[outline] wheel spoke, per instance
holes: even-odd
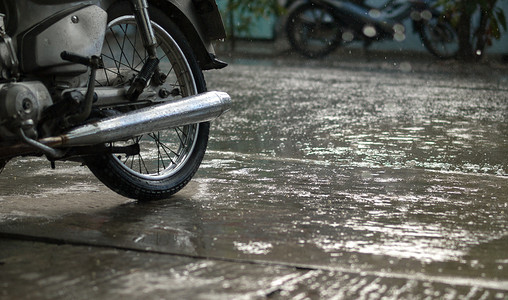
[[[132,56],[132,62],[136,61],[135,60],[136,55],[140,56],[139,55],[138,51],[133,51]],[[137,30],[137,26],[136,28],[136,34],[134,36],[134,45],[136,45],[137,41],[137,35],[138,37]],[[140,57],[139,57],[141,61],[142,60],[144,60]],[[133,46],[134,48],[135,50],[135,46]]]
[[[114,39],[120,51],[120,56],[119,61],[117,60],[114,61],[117,62],[118,62],[117,68],[118,70],[119,73],[120,71],[119,65],[120,65],[122,61],[122,57],[126,55],[125,54],[119,40],[118,39],[116,34],[111,28],[110,30],[113,34]],[[114,56],[113,52],[112,55],[113,56]]]
[[[168,157],[172,164],[176,164],[171,155],[172,153],[177,159],[180,155],[180,154],[176,152],[169,147],[164,143],[161,143],[160,145],[164,151],[167,157]],[[170,153],[167,152],[169,151]]]
[[[114,62],[118,64],[117,71],[118,72],[111,71],[113,70],[108,69],[108,71],[114,74],[121,75],[120,66],[126,67],[131,70],[136,72],[138,71],[135,67],[131,67],[130,65],[120,62],[122,61],[118,61],[114,60],[116,61]],[[113,58],[103,54],[102,56],[111,59],[115,59]]]
[[[158,178],[164,178],[170,176],[180,169],[188,160],[194,145],[194,140],[198,136],[195,128],[199,124],[193,124],[151,133],[133,138],[129,141],[114,143],[121,147],[128,145],[139,145],[140,151],[137,155],[113,156],[127,171],[136,176],[147,179]],[[127,84],[130,76],[138,72],[146,61],[147,55],[146,49],[141,46],[141,39],[133,17],[120,17],[118,22],[111,25],[109,29],[102,53],[104,64],[102,85],[110,86]],[[157,56],[160,61],[159,67],[161,73],[167,76],[166,88],[179,88],[182,97],[196,93],[194,85],[194,78],[191,71],[185,61],[186,59],[178,47],[165,31],[161,31],[160,27],[153,27],[158,42],[156,46]],[[127,111],[127,107],[122,107],[119,112]],[[140,108],[134,105],[128,110]]]
[[[146,60],[146,55],[142,56],[141,55],[138,50],[136,46],[137,45],[136,42],[138,34],[138,29],[136,25],[135,28],[135,34],[134,32],[135,41],[133,45],[132,41],[126,36],[128,36],[126,32],[125,35],[127,38],[129,42],[132,47],[133,51],[133,57],[132,64],[134,64],[135,60],[135,56],[137,56],[141,62],[142,63],[144,64]]]
[[[175,164],[175,162],[172,157],[172,154],[178,158],[179,154],[171,149],[170,147],[165,144],[166,143],[161,142],[159,137],[152,136],[152,137],[157,144],[158,147],[162,148],[162,149],[172,164]],[[168,151],[172,153],[171,154],[169,152],[168,154]]]
[[[106,40],[106,42],[108,47],[109,53],[110,51],[111,56],[107,58],[113,59],[112,60],[117,68],[118,74],[120,71],[120,67],[116,58],[115,59],[115,55],[113,49],[111,47],[111,43],[110,45],[109,40]],[[115,38],[116,39],[114,31],[110,28],[110,32],[112,33]],[[102,55],[103,56],[105,56],[104,52]]]
[[[144,65],[144,64],[146,60],[146,58],[148,55],[145,49],[144,54],[144,58],[139,60],[141,61],[133,68],[137,69],[141,66]]]
[[[133,169],[135,158],[135,156],[132,156],[131,163],[130,164],[130,168]]]
[[[154,141],[156,145],[157,149],[157,173],[160,174],[160,165],[162,164],[163,169],[167,169],[166,168],[164,161],[164,158],[161,151],[162,145],[161,147],[160,138],[160,132],[157,132],[157,136],[153,133],[149,134],[149,135]],[[169,159],[171,160],[172,159],[168,156]]]

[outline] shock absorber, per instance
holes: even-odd
[[[153,74],[158,71],[159,60],[156,54],[156,46],[157,42],[151,23],[148,12],[148,4],[146,0],[132,0],[136,22],[141,34],[145,48],[149,56],[141,70],[134,79],[127,93],[127,98],[132,101],[135,101],[143,91]]]

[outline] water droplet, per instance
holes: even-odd
[[[379,18],[381,15],[381,11],[377,9],[372,9],[369,11],[369,15],[373,18]]]
[[[416,11],[413,11],[410,16],[412,20],[416,21],[420,21],[421,19],[421,14]]]
[[[405,34],[403,33],[395,33],[394,36],[394,40],[399,41],[397,42],[401,42],[405,40],[406,38]]]
[[[366,25],[363,29],[363,34],[368,37],[372,37],[376,36],[377,32],[375,28],[376,27],[374,27],[370,25]]]
[[[342,38],[345,42],[349,42],[353,41],[354,37],[354,35],[351,31],[347,31],[342,34]]]
[[[421,15],[422,19],[427,20],[427,21],[432,19],[432,13],[428,10],[424,10],[426,11],[421,12]]]
[[[412,67],[411,63],[407,62],[402,62],[400,65],[400,70],[404,72],[410,72],[412,71]]]
[[[395,24],[393,27],[394,32],[399,33],[399,32],[401,33],[405,32],[405,26],[404,26],[401,24]]]

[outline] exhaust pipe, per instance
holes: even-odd
[[[231,108],[231,98],[227,93],[221,92],[208,92],[202,94],[196,95],[130,112],[125,114],[104,119],[94,123],[87,124],[71,130],[62,136],[62,146],[84,146],[120,140],[152,132],[169,128],[214,120]]]
[[[59,151],[52,148],[86,146],[121,140],[148,133],[169,128],[214,120],[230,109],[232,101],[229,95],[223,92],[212,91],[152,106],[104,119],[75,128],[60,136],[44,138],[37,141],[29,140],[24,143],[0,149],[0,157],[16,156],[33,152],[34,148],[53,158],[59,158]]]

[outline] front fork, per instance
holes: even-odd
[[[148,11],[148,5],[147,0],[131,0],[133,5],[136,22],[141,34],[144,46],[149,56],[141,70],[134,79],[127,93],[127,98],[132,101],[136,101],[141,93],[142,93],[148,82],[153,77],[154,73],[158,75],[159,71],[158,67],[159,61],[157,57],[156,49],[157,41],[153,30]],[[158,82],[164,79],[161,76],[157,76]]]
[[[148,12],[148,4],[146,0],[131,0],[134,7],[134,12],[137,24],[140,30],[145,48],[146,48],[150,57],[156,57],[155,49],[157,41],[153,30]]]

